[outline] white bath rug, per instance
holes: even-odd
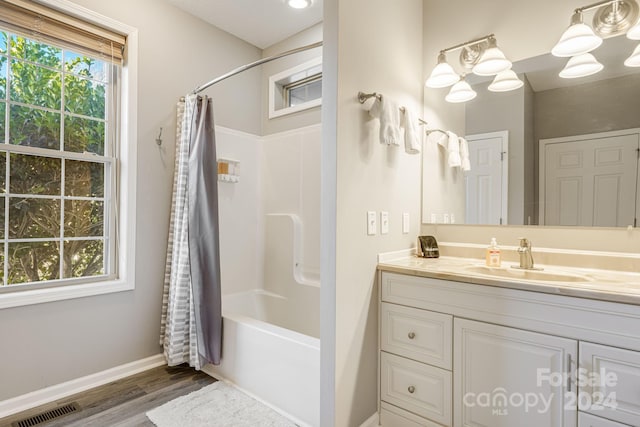
[[[220,381],[214,383],[199,390],[172,400],[146,413],[147,417],[158,427],[296,427],[297,425],[268,407],[247,395],[236,388]]]

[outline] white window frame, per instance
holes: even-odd
[[[320,106],[322,103],[322,97],[293,106],[278,108],[276,107],[277,101],[286,102],[279,95],[280,89],[293,84],[298,80],[291,80],[297,74],[304,73],[322,64],[322,57],[318,57],[304,63],[276,74],[269,77],[269,119],[275,118]],[[311,76],[304,76],[299,80],[303,80]]]
[[[117,277],[96,281],[90,278],[78,284],[65,284],[60,286],[34,289],[19,289],[14,292],[0,292],[0,309],[125,291],[134,290],[135,284],[136,186],[137,147],[135,143],[137,134],[138,29],[109,18],[66,0],[39,0],[40,3],[68,14],[125,35],[127,39],[125,57],[119,84],[120,95],[119,128],[119,155],[115,162],[116,166],[118,201],[117,211],[118,223],[116,232],[117,260]]]

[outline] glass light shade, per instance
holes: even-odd
[[[495,75],[503,71],[511,68],[512,64],[505,56],[503,52],[497,47],[495,39],[489,39],[489,47],[483,52],[478,61],[472,70],[473,73],[480,76],[486,76]]]
[[[455,71],[446,61],[445,55],[441,53],[438,58],[438,63],[431,73],[425,84],[427,87],[434,88],[442,88],[450,86],[454,84],[460,80],[460,76]]]
[[[638,23],[630,29],[629,30],[626,35],[628,39],[635,40],[640,40],[640,23]]]
[[[454,84],[445,98],[446,101],[452,103],[460,103],[469,101],[475,98],[477,94],[465,80],[459,80],[458,83]]]
[[[599,63],[593,55],[589,53],[584,53],[570,58],[567,64],[559,74],[560,77],[565,78],[574,78],[585,77],[596,73],[602,70],[605,67],[600,63]]]
[[[287,5],[293,8],[298,9],[303,9],[308,7],[312,5],[312,0],[286,0]]]
[[[624,65],[630,67],[640,67],[640,45],[638,45],[634,50],[630,57],[629,57],[624,61]]]
[[[551,52],[554,56],[561,57],[570,57],[580,55],[591,51],[602,45],[603,39],[596,35],[591,27],[581,22],[572,25],[563,33],[558,43],[553,48]]]
[[[521,81],[513,70],[509,69],[497,74],[493,82],[488,86],[488,90],[494,92],[504,92],[514,90],[520,88],[525,84]]]

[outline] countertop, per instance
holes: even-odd
[[[547,274],[555,274],[570,275],[573,281],[559,281],[531,280],[518,276],[524,276],[526,272],[512,268],[513,264],[503,262],[496,272],[500,275],[514,277],[503,277],[477,272],[485,269],[483,260],[452,257],[443,257],[430,259],[413,256],[381,261],[378,265],[378,270],[396,273],[482,285],[515,289],[622,303],[640,305],[640,273],[625,272],[567,267],[535,265],[543,269],[540,276]],[[487,272],[492,271],[486,267]],[[579,277],[585,278],[583,282]]]

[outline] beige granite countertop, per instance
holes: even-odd
[[[454,257],[442,257],[434,259],[421,258],[414,256],[406,256],[401,258],[381,260],[378,265],[378,270],[410,275],[483,285],[508,288],[568,296],[631,304],[640,305],[640,273],[567,267],[535,265],[543,269],[539,276],[543,277],[547,274],[566,275],[572,281],[559,281],[531,280],[523,277],[526,273],[512,268],[513,263],[503,262],[501,267],[495,272],[499,275],[483,274],[492,270],[484,267],[483,260]]]

